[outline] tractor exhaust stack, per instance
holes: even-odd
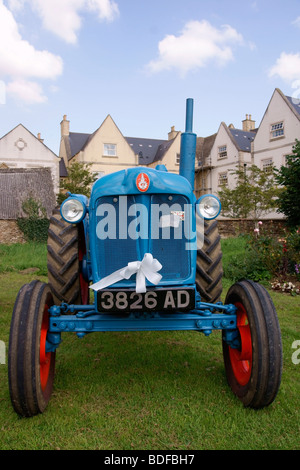
[[[186,178],[190,183],[194,191],[195,164],[196,144],[197,135],[193,131],[193,99],[189,98],[186,103],[186,127],[185,131],[181,136],[180,164],[180,175]]]

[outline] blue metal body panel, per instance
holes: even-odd
[[[60,306],[54,306],[49,309],[50,316],[49,321],[49,329],[47,337],[47,352],[54,351],[59,345],[61,341],[61,333],[66,332],[75,332],[80,339],[87,334],[95,332],[119,331],[196,331],[204,333],[207,336],[211,334],[213,330],[223,330],[223,337],[233,348],[239,348],[239,340],[237,336],[236,311],[236,307],[232,305],[202,303],[199,299],[197,303],[197,308],[187,313],[177,313],[151,312],[135,314],[132,313],[126,316],[98,313],[92,305],[88,305],[84,306],[63,304]]]
[[[196,243],[196,219],[195,206],[196,198],[188,181],[183,176],[171,174],[165,171],[160,171],[148,168],[138,167],[120,171],[111,175],[104,176],[94,184],[91,195],[89,207],[89,229],[90,251],[91,254],[97,253],[97,201],[102,197],[113,196],[135,196],[139,198],[141,203],[150,211],[151,196],[160,195],[177,195],[184,196],[189,206],[190,214],[189,221],[191,229],[191,241]],[[150,184],[147,194],[141,195],[136,186],[136,178],[141,173],[145,173],[149,178]],[[195,285],[196,265],[196,250],[190,250],[191,260],[191,268],[189,276],[184,278],[184,284],[191,285]],[[92,280],[95,284],[100,278],[99,267],[99,261],[95,255],[90,255],[91,263]],[[136,261],[141,261],[144,255],[148,251],[149,245],[149,240],[141,240],[139,242],[139,259]],[[178,285],[177,279],[165,281],[163,278],[159,286],[170,285]],[[134,280],[130,283],[126,282],[115,283],[115,287],[134,286]],[[119,249],[122,249],[120,241]],[[115,271],[112,268],[110,272]],[[123,267],[122,264],[119,269]]]

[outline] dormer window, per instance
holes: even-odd
[[[282,121],[280,122],[278,122],[271,125],[270,132],[270,139],[276,139],[274,138],[284,137],[284,122]]]

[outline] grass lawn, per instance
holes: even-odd
[[[294,364],[292,358],[294,341],[300,340],[300,297],[294,297],[276,292],[270,292],[278,313],[282,334],[284,356],[282,382],[277,398],[270,407],[257,411],[245,408],[229,389],[225,377],[221,344],[221,332],[214,332],[208,339],[202,334],[194,332],[132,332],[92,334],[81,339],[70,333],[63,335],[63,341],[57,351],[55,385],[53,395],[44,414],[28,419],[18,417],[11,406],[8,389],[7,364],[0,364],[0,449],[44,449],[158,450],[245,449],[299,449],[300,364]],[[44,245],[15,245],[11,247],[0,246],[0,341],[5,342],[7,354],[11,314],[18,290],[24,284],[34,279],[46,280],[46,250]],[[226,240],[223,246],[224,264],[241,246],[237,240]],[[224,296],[231,284],[230,280],[224,279]]]

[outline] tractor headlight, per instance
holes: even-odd
[[[85,217],[86,213],[86,205],[79,199],[70,197],[62,203],[60,210],[62,215],[63,219],[70,223],[78,223]]]
[[[221,210],[221,205],[220,201],[216,196],[212,195],[204,195],[199,198],[196,203],[196,208],[198,215],[206,220],[210,220],[215,218],[220,214]]]

